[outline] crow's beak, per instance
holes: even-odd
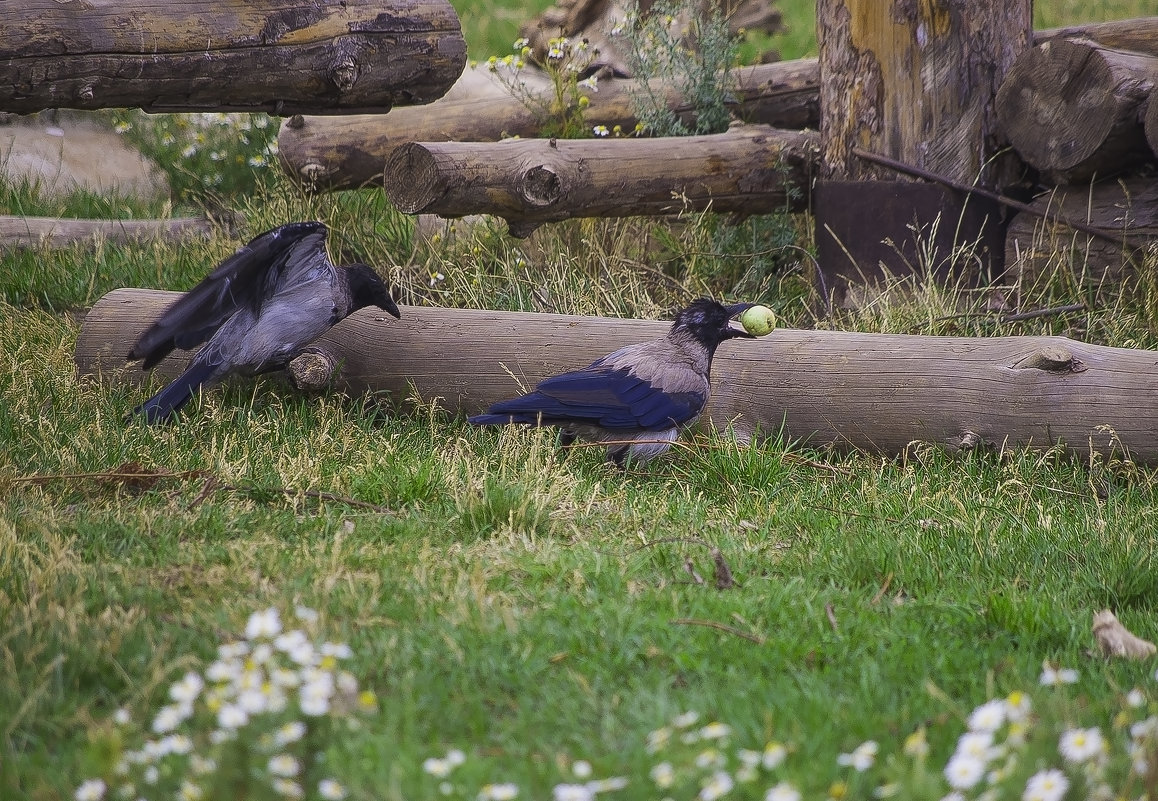
[[[730,305],[726,307],[730,320],[733,320],[744,312],[759,304],[751,303],[739,303]],[[730,337],[745,338],[756,338],[755,335],[749,333],[742,328],[739,328],[729,325],[729,333]]]
[[[388,313],[396,318],[401,319],[400,311],[396,303],[388,294],[382,303],[377,304],[379,308]]]

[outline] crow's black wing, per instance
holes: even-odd
[[[566,373],[545,379],[530,394],[493,404],[487,414],[469,418],[475,424],[498,424],[510,422],[554,424],[581,423],[596,425],[609,430],[665,430],[693,419],[701,412],[706,399],[703,394],[692,392],[665,392],[625,370],[594,365],[582,370]]]
[[[190,349],[205,343],[239,308],[250,307],[256,314],[265,300],[272,295],[303,260],[315,261],[309,257],[324,252],[327,229],[323,223],[311,221],[286,224],[257,236],[220,264],[201,282],[174,302],[139,338],[128,355],[129,360],[143,359],[142,369],[148,369],[163,360],[174,348]]]

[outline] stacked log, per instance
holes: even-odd
[[[1072,270],[1077,278],[1094,281],[1121,280],[1132,275],[1147,244],[1158,241],[1158,197],[1154,175],[1158,157],[1158,17],[1102,24],[1096,39],[1080,29],[1062,29],[1037,38],[1038,45],[1020,55],[1005,77],[995,100],[1000,129],[1024,163],[1035,171],[1041,194],[1030,205],[1047,212],[1054,221],[1019,213],[1009,224],[1006,237],[1007,277],[1026,286],[1048,279],[1058,269]],[[1058,224],[1055,220],[1081,221],[1102,231],[1104,236],[1090,237]],[[1070,254],[1068,258],[1049,257],[1050,253]]]
[[[466,62],[466,48],[457,15],[448,0],[396,0],[386,14],[377,0],[347,0],[331,4],[297,0],[186,0],[180,3],[78,3],[49,0],[28,0],[5,5],[0,37],[0,110],[24,114],[51,108],[91,109],[133,107],[153,112],[192,112],[217,111],[338,114],[384,112],[394,105],[427,103],[441,96],[460,74]]]

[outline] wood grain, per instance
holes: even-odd
[[[995,101],[1001,131],[1024,161],[1043,172],[1052,183],[1078,183],[1096,176],[1105,178],[1155,157],[1146,143],[1142,119],[1142,105],[1158,82],[1158,57],[1107,48],[1087,40],[1054,39],[1021,54],[1003,79]]]

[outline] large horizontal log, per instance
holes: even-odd
[[[1077,453],[1123,451],[1138,462],[1158,463],[1158,373],[1154,369],[1158,353],[1090,345],[1058,337],[949,338],[780,329],[761,339],[725,342],[715,360],[709,418],[717,428],[732,424],[740,437],[786,435],[814,446],[831,445],[897,455],[915,442],[934,442],[950,448],[1061,445]],[[401,399],[415,393],[454,412],[474,413],[554,373],[582,366],[616,347],[661,336],[669,324],[651,321],[403,306],[401,321],[365,309],[344,321],[315,344],[343,365],[334,386],[347,392],[385,391]],[[124,288],[107,294],[90,310],[76,342],[78,373],[117,382],[143,380],[140,370],[125,367],[124,354],[141,331],[176,297],[176,293]],[[190,357],[181,351],[157,367],[160,376],[174,377]]]
[[[1061,39],[1087,39],[1105,47],[1158,56],[1158,16],[1100,22],[1038,30],[1034,32],[1034,44],[1040,44],[1049,41]]]
[[[1091,186],[1060,187],[1035,199],[1029,207],[1049,216],[1049,220],[1023,211],[1012,218],[1006,230],[1005,250],[1006,280],[1028,289],[1043,280],[1049,280],[1056,270],[1070,270],[1078,279],[1094,284],[1121,281],[1124,277],[1136,275],[1136,269],[1147,247],[1158,242],[1158,183],[1151,177],[1136,177],[1128,179],[1103,181]],[[1058,220],[1081,222],[1105,232],[1111,237],[1091,237]]]
[[[159,4],[132,0],[116,3],[86,3],[30,0],[6,4],[0,34],[0,111],[27,113],[49,108],[137,107],[150,111],[264,111],[276,114],[382,112],[397,104],[427,103],[444,94],[465,66],[466,50],[457,15],[448,0],[350,0],[339,3],[319,3],[302,0],[181,0]]]
[[[1081,182],[1094,176],[1105,177],[1155,157],[1146,144],[1141,119],[1142,106],[1158,79],[1158,56],[1111,49],[1086,40],[1055,39],[1021,53],[1005,75],[995,101],[1000,128],[1023,160],[1043,172],[1052,183]]]
[[[120,244],[140,240],[162,240],[173,241],[193,236],[209,237],[212,233],[216,223],[204,217],[179,218],[155,220],[104,220],[0,215],[0,251],[11,248],[53,247],[58,248],[78,244],[102,241]]]
[[[393,205],[407,213],[434,213],[446,218],[487,213],[505,218],[513,236],[526,236],[543,223],[578,217],[611,217],[675,214],[688,209],[757,214],[804,206],[817,158],[817,135],[813,132],[784,131],[763,126],[735,126],[725,134],[647,139],[573,140],[507,140],[496,143],[407,143],[394,151],[385,168],[385,190]]]
[[[386,160],[396,147],[410,141],[497,141],[506,137],[536,137],[543,123],[487,69],[468,69],[443,98],[423,108],[398,108],[386,115],[365,115],[346,117],[293,117],[283,123],[278,137],[279,158],[284,168],[311,189],[332,190],[380,184]],[[815,58],[734,69],[736,88],[730,108],[741,120],[782,128],[818,127],[818,67]],[[585,92],[591,103],[583,114],[589,124],[632,131],[638,122],[631,96],[641,88],[636,80],[614,79],[599,80],[597,92]],[[660,100],[688,124],[694,119],[693,110],[678,86],[669,81],[657,81],[650,86]],[[548,80],[529,69],[522,72],[528,89],[545,100],[549,95]]]

